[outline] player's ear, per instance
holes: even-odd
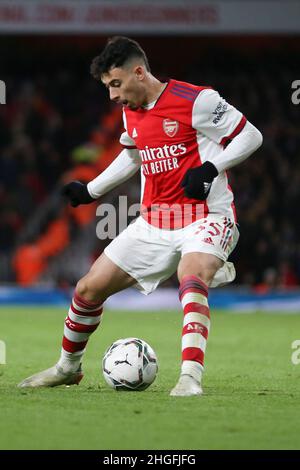
[[[145,76],[145,68],[141,65],[137,65],[134,69],[134,73],[135,75],[138,80],[143,80]]]

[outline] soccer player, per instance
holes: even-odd
[[[140,169],[142,184],[141,215],[110,243],[85,276],[78,282],[65,323],[61,355],[56,365],[20,382],[19,387],[57,386],[63,384],[78,384],[82,378],[81,362],[89,337],[101,322],[103,304],[109,296],[130,286],[135,286],[145,294],[153,292],[159,284],[177,271],[180,298],[183,312],[182,347],[182,365],[178,383],[171,391],[172,396],[202,395],[201,377],[203,372],[205,351],[210,325],[210,316],[207,289],[230,282],[235,278],[234,265],[226,260],[237,243],[239,235],[237,227],[232,192],[228,184],[226,170],[245,160],[262,144],[262,135],[239,111],[229,104],[212,88],[174,80],[160,81],[151,73],[146,55],[138,43],[131,39],[117,36],[108,41],[102,53],[92,61],[91,74],[107,87],[110,99],[123,106],[124,132],[119,139],[124,149],[104,172],[86,185],[74,181],[65,186],[64,192],[73,206],[90,203],[129,178]]]

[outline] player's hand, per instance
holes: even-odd
[[[78,181],[72,181],[64,186],[62,189],[62,193],[70,202],[71,206],[76,207],[81,204],[88,204],[95,201],[95,199],[91,197],[88,191],[87,186],[87,185],[82,183]]]
[[[206,161],[199,167],[188,169],[181,183],[181,187],[183,187],[185,196],[196,199],[200,200],[204,200],[208,197],[213,179],[219,174],[215,166],[210,161]]]

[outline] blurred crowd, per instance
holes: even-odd
[[[298,210],[300,199],[300,105],[294,105],[291,100],[291,83],[298,78],[299,62],[285,53],[272,53],[267,59],[263,54],[255,56],[223,51],[222,55],[207,53],[205,61],[195,60],[185,71],[174,77],[197,84],[213,86],[225,98],[243,112],[248,119],[259,128],[264,137],[263,146],[245,162],[229,172],[230,183],[235,194],[238,219],[241,236],[238,246],[232,257],[237,269],[237,283],[250,285],[261,291],[275,287],[292,287],[300,284],[300,244]],[[59,61],[57,68],[53,65],[51,72],[42,68],[32,69],[27,74],[21,72],[5,77],[8,88],[7,106],[0,106],[0,253],[13,256],[20,234],[28,221],[74,164],[73,149],[89,141],[93,132],[101,125],[101,120],[109,108],[106,91],[89,76],[88,68],[81,68],[75,64],[63,66]],[[130,187],[131,194],[138,194],[138,178],[134,178],[134,189]],[[122,188],[122,195],[126,189],[126,183]]]
[[[30,217],[35,209],[39,206],[58,183],[61,177],[72,165],[70,156],[75,147],[87,141],[93,129],[98,124],[99,116],[103,110],[98,104],[102,102],[101,95],[101,90],[87,74],[83,79],[67,70],[52,71],[51,76],[39,73],[30,77],[22,76],[7,79],[8,91],[7,105],[0,107],[0,246],[0,250],[11,250],[15,247],[16,236]]]

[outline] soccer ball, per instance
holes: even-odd
[[[102,364],[103,373],[105,380],[109,386],[117,390],[130,390],[139,391],[144,390],[150,386],[155,379],[158,369],[157,358],[155,353],[151,347],[143,340],[136,338],[128,338],[124,339],[120,339],[113,343],[105,352]]]

